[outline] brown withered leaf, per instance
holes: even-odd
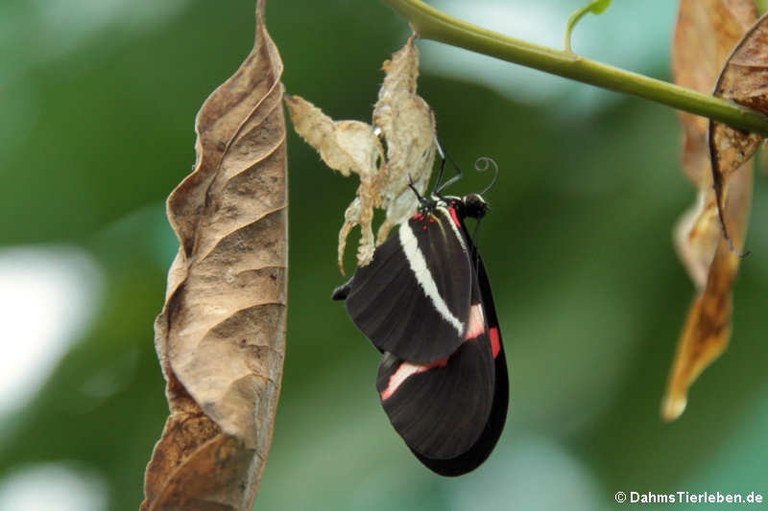
[[[731,332],[732,306],[732,287],[738,272],[741,259],[732,249],[720,233],[714,201],[714,195],[710,192],[710,199],[701,218],[709,218],[707,225],[701,227],[718,233],[714,254],[711,259],[704,286],[697,295],[691,308],[678,344],[662,406],[662,417],[669,421],[676,419],[685,411],[688,390],[699,374],[724,352],[728,344]],[[742,247],[748,221],[752,188],[752,166],[746,166],[732,177],[727,199],[733,236],[737,247]]]
[[[706,284],[709,272],[717,247],[722,235],[719,225],[714,193],[710,187],[699,188],[696,202],[680,218],[674,230],[674,243],[679,257],[696,287],[697,291],[702,291]]]
[[[247,510],[252,506],[270,446],[282,374],[286,321],[287,214],[285,124],[282,108],[281,58],[264,25],[264,0],[257,4],[256,45],[239,69],[207,99],[196,118],[197,160],[193,170],[168,198],[168,217],[180,240],[180,249],[169,271],[166,302],[155,324],[155,344],[167,382],[167,395],[171,413],[146,471],[144,510]]]
[[[714,94],[726,98],[763,113],[768,113],[768,15],[761,18],[744,36],[728,59],[718,79]],[[747,133],[718,122],[709,122],[709,137],[713,182],[721,224],[726,239],[730,241],[728,225],[725,218],[727,210],[725,202],[729,177],[743,167],[754,155],[763,139],[760,135]]]
[[[757,18],[757,11],[753,0],[680,0],[679,8],[672,49],[672,66],[675,83],[702,93],[710,94],[713,90],[723,64],[743,35],[754,23]],[[679,112],[684,134],[683,165],[689,178],[698,186],[712,185],[707,141],[708,119],[685,112]]]
[[[325,163],[345,176],[356,173],[361,181],[356,196],[345,211],[345,221],[340,231],[337,259],[340,270],[344,273],[343,260],[347,239],[353,228],[360,225],[361,236],[357,252],[357,266],[364,266],[370,262],[375,247],[384,241],[392,227],[408,219],[418,206],[417,196],[409,189],[410,179],[420,193],[424,193],[430,177],[435,155],[435,122],[433,113],[426,102],[416,93],[418,73],[419,55],[412,36],[403,48],[393,54],[392,58],[384,63],[385,76],[373,114],[372,125],[357,121],[335,121],[309,102],[297,96],[287,97],[286,102],[296,132],[317,150]],[[385,217],[374,238],[373,227],[375,209],[385,209]]]
[[[732,308],[731,289],[740,261],[723,237],[718,214],[717,199],[714,193],[708,141],[709,120],[686,113],[680,113],[684,136],[682,163],[687,175],[699,189],[696,204],[679,220],[674,236],[676,248],[698,291],[679,341],[662,406],[662,415],[665,420],[674,420],[685,410],[688,388],[702,371],[724,351],[729,340]],[[758,17],[753,0],[681,0],[673,47],[673,67],[676,83],[708,94],[715,85],[720,70],[734,47]],[[727,205],[734,210],[731,226],[741,248],[746,230],[752,182],[751,164],[746,163],[734,185],[735,190]]]

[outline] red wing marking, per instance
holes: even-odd
[[[421,365],[411,363],[407,361],[403,361],[389,378],[387,386],[380,394],[382,400],[387,400],[393,395],[406,379],[415,374],[421,373],[432,369],[436,367],[443,367],[447,365],[448,361],[448,357],[429,364]],[[482,305],[478,303],[472,306],[470,310],[467,333],[465,337],[465,342],[473,340],[485,333],[485,319]],[[494,327],[490,332],[493,357],[495,358],[500,349],[500,342],[498,328]]]
[[[447,365],[448,361],[448,357],[446,357],[430,364],[422,365],[413,364],[406,361],[402,362],[395,372],[390,376],[386,389],[380,393],[382,400],[387,400],[394,394],[402,383],[410,376],[427,371],[436,367],[443,367]]]
[[[455,207],[449,207],[450,214],[453,221],[456,226],[461,227],[462,225],[461,221],[459,218]]]
[[[496,358],[499,353],[501,349],[501,343],[499,331],[499,327],[491,327],[489,333],[492,350],[492,355],[494,359]]]

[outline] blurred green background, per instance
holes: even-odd
[[[616,491],[768,493],[768,397],[765,300],[768,283],[768,228],[755,220],[737,289],[733,345],[693,388],[687,413],[675,424],[662,424],[657,413],[668,369],[693,289],[671,246],[671,226],[695,196],[678,165],[679,134],[676,115],[672,110],[425,41],[420,91],[435,110],[443,144],[466,170],[479,155],[495,158],[501,169],[497,186],[486,196],[492,206],[478,241],[492,279],[510,367],[511,403],[507,428],[492,458],[478,470],[460,479],[442,479],[418,464],[388,423],[374,391],[378,355],[329,295],[342,280],[335,265],[337,231],[356,184],[331,173],[295,135],[290,134],[290,296],[288,350],[274,442],[255,508],[267,510],[613,510]],[[253,44],[253,1],[151,0],[3,0],[0,8],[0,322],[5,328],[0,341],[0,509],[131,510],[141,502],[143,471],[168,412],[153,344],[152,322],[162,303],[166,271],[177,245],[164,217],[164,198],[194,164],[193,118],[206,96],[235,70]],[[379,2],[294,0],[267,3],[267,22],[284,60],[287,91],[307,97],[334,117],[368,120],[381,78],[380,63],[406,40],[406,23]],[[623,67],[669,79],[668,47],[677,7],[671,1],[616,2],[604,16],[587,18],[576,30],[574,50]],[[524,38],[560,47],[565,21],[582,0],[453,2],[437,3],[449,12]],[[764,179],[757,178],[752,218],[765,218],[768,207]],[[484,189],[488,177],[471,173],[450,191],[459,194]]]

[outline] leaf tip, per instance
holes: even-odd
[[[677,420],[685,411],[687,404],[687,396],[683,393],[677,393],[676,392],[667,394],[663,400],[661,412],[662,419],[666,422],[671,422]]]

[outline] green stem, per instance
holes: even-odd
[[[760,113],[727,100],[703,94],[666,82],[610,66],[564,51],[557,50],[506,36],[449,16],[419,0],[385,0],[383,1],[410,21],[413,28],[420,37],[448,44],[600,87],[637,96],[728,124],[746,131],[768,136],[768,117]]]

